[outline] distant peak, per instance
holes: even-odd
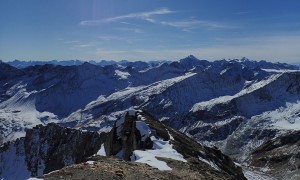
[[[192,62],[200,60],[198,59],[194,56],[192,55],[191,55],[187,56],[187,57],[180,60],[178,61],[183,62]]]
[[[242,57],[240,61],[250,61],[248,58],[244,57]]]
[[[197,59],[194,55],[190,55],[185,58],[193,59]]]

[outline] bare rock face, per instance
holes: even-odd
[[[33,176],[38,176],[64,167],[76,163],[83,162],[88,157],[96,153],[99,149],[102,141],[101,137],[98,133],[92,132],[84,132],[77,130],[68,128],[64,128],[55,124],[50,124],[47,126],[38,126],[33,129],[26,132],[24,148],[25,148],[27,167],[31,171]]]
[[[106,155],[108,156],[117,155],[119,152],[121,157],[125,160],[129,161],[132,154],[134,150],[143,149],[151,149],[153,145],[153,143],[149,137],[146,137],[143,141],[142,138],[141,133],[137,128],[136,124],[138,116],[134,113],[130,114],[130,112],[127,112],[124,117],[123,117],[118,121],[115,123],[107,138],[105,142],[105,147]]]
[[[31,129],[26,131],[26,136],[12,143],[7,143],[2,147],[0,149],[0,164],[2,165],[0,168],[0,177],[16,179],[23,179],[27,177],[13,177],[17,174],[21,173],[25,176],[34,177],[41,176],[46,173],[63,168],[64,167],[72,164],[84,162],[90,156],[97,153],[100,148],[102,143],[104,142],[105,134],[99,134],[95,132],[83,132],[79,130],[72,129],[59,126],[59,125],[50,123],[46,126],[39,125]],[[6,174],[15,167],[8,167],[16,162],[18,162],[23,165],[16,169],[22,169],[22,172],[17,171],[13,174]],[[20,166],[18,164],[13,166]]]

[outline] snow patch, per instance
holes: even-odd
[[[104,147],[104,143],[100,146],[102,147],[98,150],[97,155],[104,156],[106,156],[105,148]]]
[[[296,70],[286,69],[262,69],[263,71],[270,72],[280,73],[291,72],[299,72],[300,70]]]
[[[93,165],[95,161],[87,161],[86,163],[90,165]]]
[[[179,161],[187,162],[180,153],[179,153],[175,150],[170,142],[171,141],[164,141],[160,139],[157,139],[153,136],[151,136],[151,140],[153,141],[153,148],[154,149],[142,151],[144,150],[136,150],[134,151],[132,157],[131,155],[131,160],[136,162],[145,163],[160,170],[172,170],[167,164],[166,162],[157,159],[156,157],[161,157],[173,159]]]
[[[115,75],[119,76],[119,79],[126,79],[131,75],[127,72],[124,72],[119,70],[115,70]]]
[[[269,176],[264,174],[263,172],[257,171],[251,168],[249,168],[243,167],[243,172],[245,176],[248,180],[275,180],[275,178]]]
[[[170,140],[174,140],[174,138],[167,129],[166,129],[170,138]]]

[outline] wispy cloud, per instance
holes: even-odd
[[[169,21],[171,22],[162,21],[161,24],[170,26],[178,28],[182,28],[182,30],[189,32],[191,29],[199,27],[203,27],[212,29],[229,28],[233,28],[233,26],[229,26],[221,23],[216,22],[208,21],[193,19],[187,19],[189,20],[175,21]]]
[[[134,26],[140,26],[136,24],[123,21],[119,23],[121,23],[122,24]]]
[[[152,11],[141,12],[137,13],[132,13],[125,15],[112,17],[104,19],[96,20],[90,20],[82,21],[81,20],[80,25],[85,26],[98,25],[106,23],[116,22],[120,22],[122,24],[130,25],[139,27],[139,25],[129,22],[125,21],[127,20],[134,19],[138,19],[143,20],[149,22],[153,24],[168,26],[181,29],[182,31],[189,32],[193,29],[199,28],[216,29],[233,28],[233,26],[227,25],[223,23],[211,21],[204,20],[200,20],[195,18],[192,18],[184,20],[164,21],[163,21],[156,17],[154,16],[170,14],[174,13],[178,13],[180,11],[174,11],[167,8],[160,8]],[[132,31],[136,33],[141,33],[142,31],[138,28],[123,28],[123,30]]]
[[[167,8],[161,8],[151,11],[142,12],[136,13],[132,13],[125,15],[117,16],[104,19],[96,20],[88,20],[82,21],[81,20],[80,25],[98,25],[104,23],[114,22],[127,19],[140,19],[148,21],[152,23],[157,22],[151,17],[158,15],[170,14],[176,12],[171,10],[170,10]]]

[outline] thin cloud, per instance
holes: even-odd
[[[189,20],[176,21],[170,22],[162,21],[161,23],[162,25],[166,25],[178,28],[182,28],[184,32],[185,31],[189,32],[191,29],[199,27],[204,27],[212,29],[218,29],[229,28],[233,28],[233,26],[229,26],[221,23],[209,21],[199,20],[195,19],[191,19]]]
[[[170,10],[167,8],[161,8],[151,11],[135,13],[132,13],[125,15],[113,17],[108,18],[99,20],[88,20],[82,21],[81,20],[80,25],[86,26],[84,25],[97,25],[105,23],[114,22],[127,19],[140,19],[148,21],[152,23],[153,23],[157,22],[151,17],[158,15],[163,15],[168,14],[175,13],[175,11]]]
[[[174,11],[170,10],[167,8],[161,8],[151,11],[136,13],[132,13],[125,15],[113,17],[108,18],[99,20],[90,20],[82,21],[81,20],[80,25],[85,26],[94,25],[98,25],[106,23],[117,22],[119,22],[123,24],[130,25],[138,26],[137,24],[133,24],[128,22],[126,22],[126,20],[133,19],[138,19],[142,20],[147,21],[153,24],[157,24],[164,25],[177,28],[181,28],[183,32],[184,31],[187,32],[191,32],[192,29],[200,27],[204,27],[210,29],[232,28],[234,26],[229,26],[222,23],[217,22],[209,21],[194,19],[195,18],[185,20],[177,21],[163,21],[159,20],[153,16],[162,15],[163,15],[180,12],[178,11]],[[140,29],[136,28],[132,28],[128,29],[124,28],[123,30],[125,30],[132,31],[136,33],[140,33],[142,32]]]
[[[123,21],[119,23],[121,23],[122,24],[134,26],[140,26],[136,24]]]

